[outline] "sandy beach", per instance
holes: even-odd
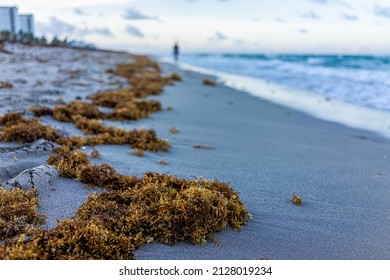
[[[147,172],[170,174],[189,180],[194,178],[215,179],[227,183],[238,192],[242,201],[253,218],[239,230],[227,228],[212,235],[214,242],[209,239],[206,245],[194,245],[184,242],[169,246],[155,241],[134,251],[136,258],[144,260],[195,259],[225,259],[254,260],[266,257],[276,260],[290,259],[390,259],[390,192],[389,187],[390,165],[390,140],[374,133],[320,120],[295,110],[277,105],[223,85],[207,86],[202,83],[205,78],[215,80],[215,78],[179,68],[170,64],[160,63],[164,74],[178,73],[184,80],[164,87],[163,95],[151,97],[161,102],[163,109],[140,121],[118,121],[104,120],[105,125],[113,125],[128,130],[136,128],[154,129],[159,137],[168,140],[171,146],[168,152],[146,152],[143,158],[129,154],[130,147],[125,145],[96,145],[101,157],[90,159],[93,164],[108,163],[124,175],[142,176]],[[0,81],[14,84],[11,89],[0,89],[0,115],[12,111],[24,111],[28,117],[33,114],[25,109],[30,106],[52,106],[79,99],[100,91],[125,87],[127,82],[122,78],[106,71],[114,68],[118,63],[131,62],[130,55],[123,53],[93,52],[65,49],[31,48],[9,45],[13,55],[0,53]],[[42,140],[30,144],[0,143],[0,177],[7,188],[15,187],[15,178],[23,185],[23,171],[44,168],[33,179],[33,183],[39,186],[40,212],[46,213],[45,228],[50,229],[56,226],[56,221],[72,217],[89,194],[100,189],[85,188],[85,184],[72,179],[59,177],[57,169],[44,165],[55,144]],[[81,135],[83,133],[68,123],[60,123],[47,116],[41,118],[42,123],[51,125],[63,133]],[[291,196],[295,193],[303,199],[303,205],[298,207],[292,203]],[[87,147],[82,150],[90,154],[92,149]],[[171,133],[172,126],[177,129],[178,133]],[[197,150],[196,144],[207,148]]]
[[[241,231],[226,230],[213,236],[220,241],[221,247],[209,242],[204,248],[181,243],[171,247],[155,243],[142,247],[136,254],[141,259],[258,259],[266,255],[273,259],[389,259],[388,233],[390,229],[389,216],[390,205],[388,184],[389,164],[389,140],[375,134],[316,119],[291,109],[275,105],[247,94],[220,85],[216,87],[203,87],[201,82],[205,76],[187,72],[183,74],[184,82],[166,90],[161,100],[167,106],[173,106],[173,114],[157,113],[152,119],[141,121],[147,126],[154,127],[162,135],[169,137],[167,130],[171,125],[177,127],[181,132],[170,139],[173,145],[172,151],[164,156],[171,164],[160,171],[176,174],[183,177],[196,176],[215,178],[227,182],[238,191],[253,218]],[[304,199],[304,205],[298,208],[289,200],[294,192]],[[206,144],[215,149],[198,151],[192,148],[192,144]]]

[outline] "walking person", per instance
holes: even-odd
[[[179,48],[178,43],[175,43],[173,48],[173,52],[174,58],[176,63],[178,63],[179,55]]]

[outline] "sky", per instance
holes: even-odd
[[[159,53],[170,52],[175,41],[179,43],[182,52],[192,53],[196,52],[219,53],[217,52],[267,53],[344,54],[390,54],[390,0],[66,0],[1,0],[0,6],[18,6],[20,13],[32,13],[35,17],[36,35],[45,35],[50,38],[56,36],[93,43],[102,48],[132,51],[136,53]]]

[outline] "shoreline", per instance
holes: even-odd
[[[155,241],[134,251],[138,259],[257,259],[267,256],[273,259],[390,259],[389,231],[390,195],[388,191],[388,179],[390,175],[388,141],[370,132],[316,119],[308,115],[255,97],[220,84],[215,87],[209,87],[202,84],[203,79],[212,77],[189,71],[178,69],[173,65],[161,64],[165,73],[178,72],[184,81],[165,88],[163,95],[151,97],[160,101],[165,109],[137,122],[123,122],[119,125],[125,129],[146,127],[156,130],[159,137],[168,139],[172,147],[168,153],[146,153],[143,158],[128,155],[129,147],[121,146],[97,146],[102,157],[91,161],[96,164],[107,163],[115,167],[120,173],[140,176],[149,171],[175,175],[183,179],[199,178],[212,179],[216,178],[222,182],[230,182],[230,186],[239,192],[241,199],[253,217],[239,232],[228,228],[211,236],[220,242],[220,247],[210,241],[203,246],[180,242],[173,246],[164,245]],[[293,193],[302,196],[304,204],[298,208],[289,200]],[[193,145],[206,145],[211,149],[195,149]],[[169,131],[174,126],[179,132],[174,134]],[[69,194],[69,190],[62,188],[63,194]],[[81,183],[74,188],[84,189]],[[72,92],[67,100],[77,95]],[[169,164],[162,165],[158,162],[165,161]],[[100,85],[91,85],[90,90]]]
[[[229,87],[242,91],[267,101],[305,113],[313,117],[326,121],[338,123],[353,128],[367,130],[373,132],[390,139],[390,121],[390,112],[382,111],[370,108],[347,103],[339,100],[327,98],[321,95],[311,92],[307,92],[278,84],[257,78],[235,74],[231,74],[214,70],[211,70],[183,63],[179,63],[179,67],[184,70],[188,70],[212,76],[217,77],[218,81]],[[175,64],[168,59],[161,58],[160,61],[164,63]]]

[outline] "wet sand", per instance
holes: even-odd
[[[238,191],[253,218],[241,231],[226,230],[213,236],[222,244],[217,246],[211,242],[202,247],[181,243],[171,247],[155,243],[143,247],[135,253],[141,259],[258,259],[266,255],[273,259],[389,259],[390,233],[390,189],[389,140],[373,133],[321,120],[288,108],[276,105],[244,93],[220,85],[216,87],[206,87],[202,85],[203,75],[183,72],[184,82],[166,90],[161,99],[164,105],[174,107],[171,113],[156,113],[152,119],[141,121],[145,126],[155,128],[162,137],[170,137],[173,146],[169,154],[162,156],[171,164],[159,170],[168,173],[172,173],[185,178],[202,176],[206,178],[215,178],[228,183]],[[301,207],[295,206],[290,199],[294,192],[305,201]],[[208,150],[193,149],[193,144],[206,144],[213,148]],[[171,137],[167,131],[173,125],[181,132]]]

